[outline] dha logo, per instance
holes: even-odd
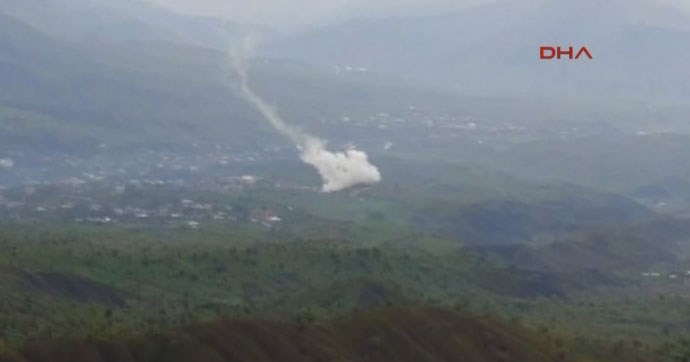
[[[567,59],[573,60],[577,60],[584,56],[590,59],[594,59],[593,58],[592,54],[587,47],[581,47],[579,51],[575,54],[574,47],[563,48],[559,46],[558,47],[548,46],[541,46],[540,49],[540,59],[545,60],[552,60],[555,58],[559,60],[566,57],[567,55]]]

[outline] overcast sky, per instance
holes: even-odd
[[[432,13],[490,2],[495,0],[148,0],[174,8],[179,11],[190,12],[227,18],[247,23],[255,23],[272,26],[278,28],[327,23],[336,20],[341,20],[357,16],[404,15],[419,13]]]
[[[358,16],[365,16],[369,17],[393,15],[406,15],[441,12],[493,2],[498,0],[148,0],[187,13],[201,14],[230,19],[241,22],[268,25],[275,29],[286,29],[308,25],[322,24]],[[600,0],[604,1],[621,1],[632,8],[637,6],[642,13],[652,12],[661,5],[670,5],[676,8],[690,13],[690,0]],[[555,0],[501,0],[528,4]]]

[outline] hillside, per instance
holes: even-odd
[[[223,86],[220,69],[223,54],[189,46],[160,44],[123,46],[84,46],[55,39],[11,17],[0,14],[4,29],[0,38],[1,57],[0,68],[6,85],[0,93],[0,100],[11,126],[0,134],[6,145],[26,146],[26,138],[35,137],[52,126],[58,132],[46,136],[48,145],[34,145],[54,150],[59,145],[87,146],[104,142],[111,143],[155,141],[153,137],[161,137],[164,131],[171,140],[185,141],[185,129],[200,127],[234,129],[227,134],[243,135],[246,140],[249,134],[242,131],[252,129],[253,122],[242,123],[242,114],[248,114],[245,105]],[[35,128],[36,119],[42,119],[44,124]],[[17,111],[25,111],[20,115],[11,115]],[[201,135],[209,133],[197,131]]]
[[[584,272],[593,272],[600,280],[581,280],[582,285],[604,283],[614,280],[622,272],[629,276],[634,276],[652,268],[665,264],[679,267],[683,265],[687,256],[687,236],[690,231],[690,224],[684,219],[665,219],[647,222],[642,222],[623,227],[604,226],[578,233],[574,233],[547,245],[529,246],[490,246],[483,249],[484,253],[497,256],[509,264],[519,268],[551,273],[570,274]]]
[[[354,314],[330,321],[314,323],[307,318],[294,323],[262,320],[229,320],[186,328],[163,334],[135,338],[128,341],[79,341],[29,345],[17,353],[0,359],[4,362],[122,362],[126,361],[147,362],[162,361],[179,362],[196,361],[239,362],[282,361],[373,361],[387,362],[421,361],[526,362],[574,361],[583,352],[571,351],[569,346],[558,346],[546,337],[524,328],[485,318],[477,318],[438,309],[422,308],[393,308]],[[649,355],[624,348],[610,348],[620,357],[625,356],[626,361],[649,361]]]

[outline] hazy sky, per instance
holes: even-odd
[[[207,15],[235,20],[240,22],[267,25],[277,29],[287,29],[307,25],[321,24],[357,16],[405,15],[439,12],[491,2],[498,0],[148,0],[183,12]],[[690,0],[600,0],[604,1],[621,1],[632,7],[641,4],[646,4],[638,8],[642,13],[653,12],[660,4],[673,6],[684,11],[690,12]],[[506,0],[525,4],[552,0]]]
[[[295,30],[306,26],[321,25],[360,16],[369,17],[437,13],[499,1],[511,1],[526,5],[554,1],[579,1],[577,0],[147,0],[186,13],[190,13],[230,19],[238,22],[264,25],[276,30]],[[679,9],[690,14],[690,0],[600,0],[603,1],[617,1],[643,21],[649,20],[658,24],[667,22],[668,16]],[[680,24],[667,24],[690,29],[690,24]],[[597,11],[594,5],[592,11]]]
[[[178,10],[233,19],[241,22],[258,23],[279,28],[284,27],[325,23],[335,20],[340,20],[355,16],[366,16],[411,14],[435,12],[487,3],[494,0],[288,0],[149,0],[160,4],[172,7]]]

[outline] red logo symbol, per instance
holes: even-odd
[[[575,52],[575,48],[571,46],[567,48],[548,46],[541,46],[540,49],[540,59],[545,60],[551,60],[555,58],[559,60],[565,58],[572,60],[577,60],[584,56],[590,59],[594,59],[593,58],[592,54],[587,47],[581,47],[577,53]]]

